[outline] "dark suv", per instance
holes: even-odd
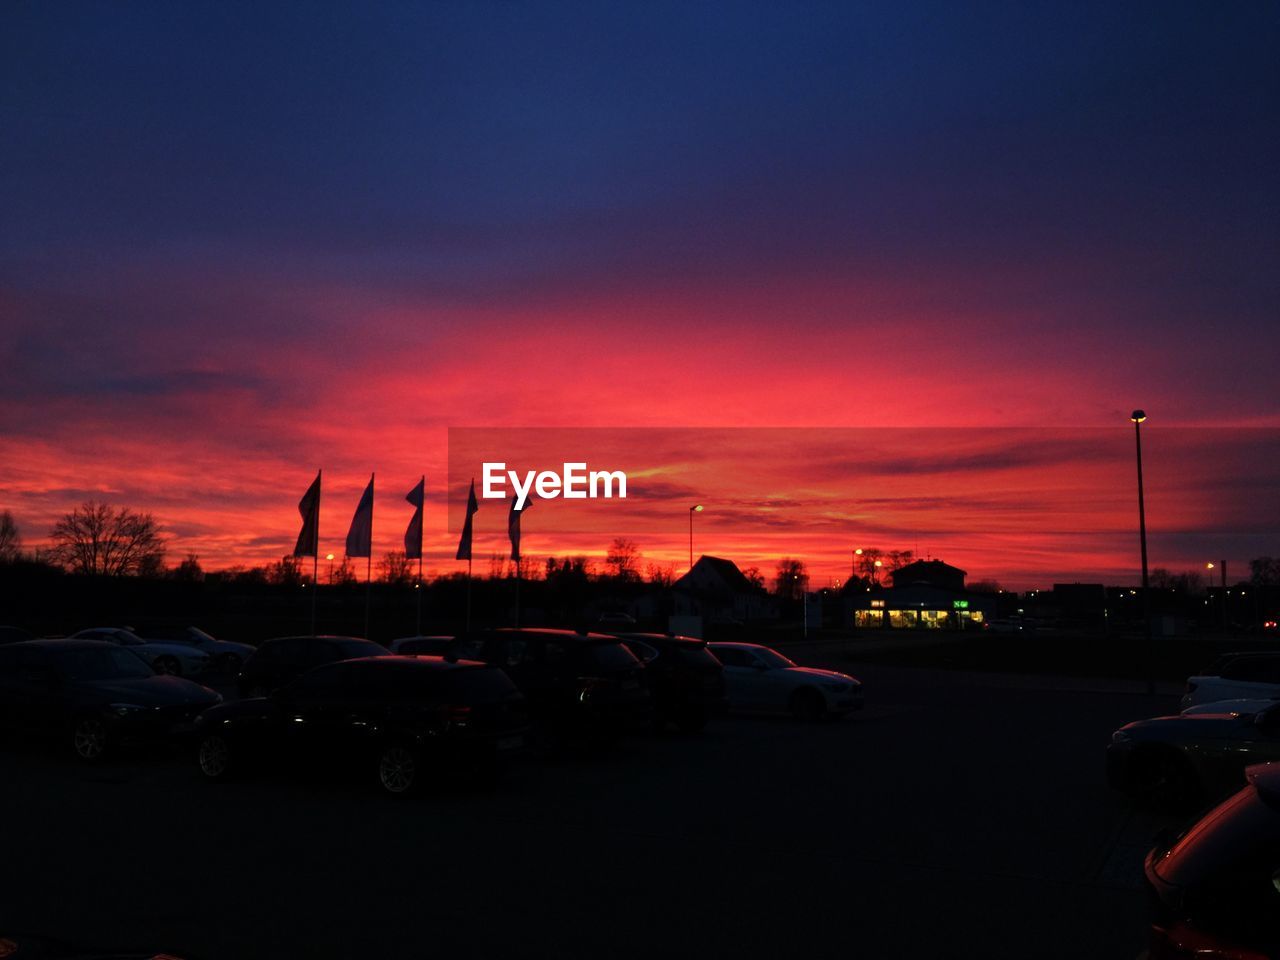
[[[724,713],[728,707],[722,665],[703,640],[680,636],[646,633],[619,633],[618,637],[644,665],[654,705],[654,721],[660,727],[673,722],[682,732],[691,733],[701,730],[711,716]]]
[[[307,671],[321,665],[349,659],[387,655],[385,648],[368,640],[343,636],[302,636],[278,638],[266,641],[246,660],[237,679],[238,694],[242,697],[256,697],[266,695],[290,682]]]
[[[552,733],[571,736],[605,737],[622,731],[640,728],[651,722],[652,708],[643,665],[615,636],[550,629],[499,629],[475,632],[456,639],[449,656],[477,659],[504,670],[528,699],[533,721]]]
[[[503,672],[481,663],[422,657],[383,656],[342,661],[313,669],[270,696],[229,703],[204,712],[196,721],[199,766],[207,778],[218,781],[281,757],[322,769],[364,764],[388,793],[409,793],[442,773],[484,773],[523,748],[528,723],[524,698]]]
[[[1245,773],[1249,785],[1208,813],[1171,843],[1162,843],[1149,853],[1144,867],[1155,910],[1148,956],[1152,960],[1197,960],[1201,958],[1234,958],[1238,960],[1263,960],[1280,956],[1280,763],[1251,766]]]

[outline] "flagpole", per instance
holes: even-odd
[[[316,636],[316,615],[318,588],[318,547],[313,557],[313,570],[311,616],[311,637]]]
[[[466,633],[470,631],[471,621],[471,601],[472,579],[472,558],[468,556],[466,599],[465,628]]]
[[[521,624],[520,588],[521,582],[521,566],[519,556],[516,561],[515,604],[515,627],[519,628]]]
[[[423,563],[421,553],[419,549],[418,566],[416,618],[415,635],[421,636],[421,627],[422,595],[423,590],[422,579],[422,569]]]

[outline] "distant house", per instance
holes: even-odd
[[[987,594],[972,593],[965,589],[966,571],[937,560],[919,560],[890,572],[893,587],[885,589],[862,590],[850,589],[846,594],[852,601],[852,624],[861,628],[920,629],[963,629],[978,626],[995,614],[995,598]]]
[[[679,616],[700,616],[708,623],[776,619],[778,612],[776,600],[746,578],[731,560],[704,555],[699,558],[692,568],[672,585],[675,614]]]

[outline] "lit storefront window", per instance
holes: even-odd
[[[855,626],[862,628],[878,628],[883,626],[884,616],[884,611],[879,609],[872,610],[859,610],[855,611]]]
[[[918,615],[916,610],[890,610],[890,626],[894,628],[913,628],[917,626],[918,620]]]

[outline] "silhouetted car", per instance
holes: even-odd
[[[1148,960],[1266,960],[1280,956],[1280,765],[1273,763],[1246,768],[1247,785],[1169,843],[1160,843],[1146,856],[1145,873],[1155,912],[1150,933]]]
[[[224,704],[204,712],[197,721],[199,767],[208,779],[220,780],[268,761],[275,768],[283,759],[330,768],[364,764],[388,793],[405,794],[445,773],[486,771],[524,746],[528,723],[524,698],[504,672],[481,663],[422,657],[383,656],[342,661],[313,669],[270,696]]]
[[[761,712],[789,712],[798,719],[814,721],[830,716],[837,717],[863,708],[864,696],[861,682],[849,675],[824,669],[801,667],[773,649],[756,644],[733,642],[713,642],[708,647],[724,667],[724,675],[730,708],[737,710]]]
[[[35,635],[28,631],[22,628],[14,626],[0,626],[0,644],[19,642],[36,639]]]
[[[71,746],[80,757],[94,761],[111,748],[131,741],[160,739],[191,732],[196,714],[222,700],[217,692],[180,677],[157,674],[128,648],[91,640],[38,640],[0,646],[0,727],[38,736],[50,736]]]
[[[148,642],[127,628],[106,627],[84,629],[73,635],[70,639],[86,639],[108,642],[127,648],[148,662],[157,673],[181,676],[196,676],[205,672],[211,664],[211,657],[206,653],[184,644],[159,641]]]
[[[617,638],[600,634],[548,629],[503,629],[471,633],[457,639],[450,649],[450,656],[478,660],[503,669],[527,698],[534,722],[555,735],[603,737],[649,725],[652,718],[652,705],[641,662]]]
[[[403,655],[418,655],[441,656],[445,655],[454,639],[452,636],[438,635],[430,636],[417,635],[396,639],[390,643],[388,648],[391,653]]]
[[[1181,704],[1182,709],[1201,704],[1231,699],[1280,699],[1280,652],[1235,653],[1223,654],[1200,674],[1189,677]]]
[[[321,635],[317,636],[283,637],[264,641],[244,664],[236,682],[240,697],[259,697],[264,696],[286,685],[305,672],[321,665],[350,659],[388,655],[386,649],[368,640],[353,637]]]
[[[722,666],[710,651],[706,642],[700,639],[652,633],[627,633],[616,635],[645,666],[645,672],[654,706],[654,720],[659,727],[672,722],[683,732],[696,732],[704,727],[711,716],[725,712],[728,704]]]
[[[1280,760],[1280,703],[1258,713],[1187,714],[1161,717],[1130,723],[1115,732],[1106,752],[1106,771],[1112,786],[1138,798],[1169,806],[1187,806],[1219,797],[1243,784],[1243,771],[1248,764]]]
[[[146,629],[140,635],[148,643],[162,642],[184,644],[195,648],[209,655],[214,668],[231,673],[237,673],[245,661],[254,653],[256,648],[248,644],[216,639],[211,635],[196,627],[188,626],[171,628],[160,627]]]

